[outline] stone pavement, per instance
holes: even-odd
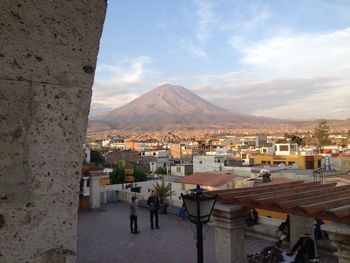
[[[175,215],[159,215],[160,229],[151,230],[149,223],[149,214],[147,209],[138,207],[138,223],[140,233],[136,235],[130,233],[129,224],[129,212],[127,203],[119,202],[120,203],[108,204],[105,211],[100,212],[84,211],[80,211],[78,215],[78,234],[77,249],[78,253],[77,260],[78,263],[185,263],[192,263],[196,262],[196,255],[195,226],[187,221],[178,221]],[[204,226],[204,262],[211,263],[215,263],[214,232],[212,228]],[[254,254],[258,251],[267,246],[273,245],[271,241],[248,237],[246,239],[248,254]],[[338,262],[333,258],[327,258],[321,262],[329,263]],[[285,257],[286,262],[290,262],[291,258]]]

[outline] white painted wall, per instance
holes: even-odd
[[[133,184],[134,187],[139,186],[141,186],[141,190],[139,194],[136,195],[142,200],[147,200],[157,181],[161,182],[161,180],[149,180],[151,181],[139,182]],[[180,193],[185,193],[182,189],[182,184],[174,182],[170,182],[172,186],[172,189],[174,192],[171,197],[169,201],[171,205],[180,206],[182,205],[182,201],[181,201],[177,198],[182,194]],[[114,191],[125,192],[129,193],[130,198],[134,193],[130,191],[130,187],[129,189],[122,189],[122,184],[116,184],[112,185],[108,185],[103,187],[101,186],[100,190],[101,192]],[[165,183],[169,183],[166,180]]]
[[[224,166],[224,161],[227,157],[219,156],[193,156],[193,173],[202,172],[209,172],[222,171]]]
[[[275,155],[286,155],[297,154],[298,152],[298,145],[296,144],[275,144],[276,149],[275,151]],[[288,148],[285,150],[281,149],[283,148]]]

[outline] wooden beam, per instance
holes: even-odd
[[[277,203],[284,200],[292,200],[295,198],[305,197],[310,196],[317,193],[321,193],[325,191],[328,191],[334,188],[335,188],[336,183],[332,183],[328,184],[320,185],[318,187],[312,188],[310,189],[306,188],[297,192],[293,194],[289,193],[285,194],[281,194],[277,196],[266,197],[262,198],[258,198],[254,200],[257,203],[261,205],[262,204],[266,205],[270,204]]]
[[[320,184],[316,182],[317,183],[311,183],[299,185],[293,185],[286,189],[279,189],[267,192],[266,191],[262,193],[257,193],[243,194],[238,196],[234,196],[234,198],[238,198],[243,200],[246,199],[253,199],[270,198],[274,196],[278,197],[299,192],[306,192],[316,188],[316,189],[320,187],[321,186]]]
[[[221,199],[224,199],[229,198],[235,195],[242,194],[246,194],[255,193],[253,194],[260,193],[265,193],[268,191],[279,190],[288,189],[293,186],[295,185],[299,185],[303,183],[302,181],[294,181],[296,182],[292,182],[279,185],[271,185],[267,187],[239,188],[240,189],[227,190],[226,192],[220,193],[218,194]],[[245,190],[242,189],[247,189]]]
[[[292,185],[299,184],[301,184],[305,181],[290,181],[292,182],[282,183],[283,184],[266,185],[255,187],[238,188],[226,190],[222,190],[212,191],[208,192],[208,194],[213,195],[217,194],[220,196],[225,194],[236,193],[249,192],[257,190],[262,190],[267,188],[270,189],[277,188],[286,188]]]
[[[350,185],[345,186],[337,187],[336,187],[328,191],[324,191],[318,192],[313,191],[309,193],[300,195],[300,197],[295,197],[292,199],[286,199],[282,198],[273,204],[283,209],[293,208],[299,206],[310,204],[321,201],[325,201],[330,199],[334,199],[334,197],[345,197],[350,195]]]
[[[346,198],[341,198],[330,200],[323,202],[315,203],[308,205],[304,205],[299,207],[301,210],[309,214],[313,214],[318,212],[331,209],[350,204],[350,198],[348,197],[344,197]]]
[[[327,213],[334,215],[340,218],[343,217],[349,217],[350,215],[350,204],[348,205],[346,205],[331,209],[327,210]]]

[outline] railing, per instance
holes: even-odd
[[[319,168],[315,170],[313,170],[314,183],[315,182],[321,182],[323,185],[324,181],[324,173],[325,169],[322,167]]]

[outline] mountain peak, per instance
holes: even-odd
[[[169,93],[176,92],[181,92],[192,93],[187,89],[182,86],[178,85],[175,85],[167,83],[162,85],[161,85],[155,88],[150,91],[151,93],[162,92],[167,92],[165,93],[171,92]]]
[[[180,88],[183,89],[185,88],[179,85],[175,85],[168,83],[164,83],[166,84],[163,84],[153,89],[153,90],[160,89],[176,89]]]
[[[167,83],[159,86],[144,94],[138,98],[121,107],[114,110],[102,116],[96,117],[96,119],[110,125],[121,125],[121,123],[134,123],[135,125],[152,124],[160,125],[165,124],[176,124],[195,123],[196,121],[207,122],[208,120],[217,118],[221,115],[229,113],[228,111],[212,104],[203,99],[189,90],[179,85],[175,85]]]

